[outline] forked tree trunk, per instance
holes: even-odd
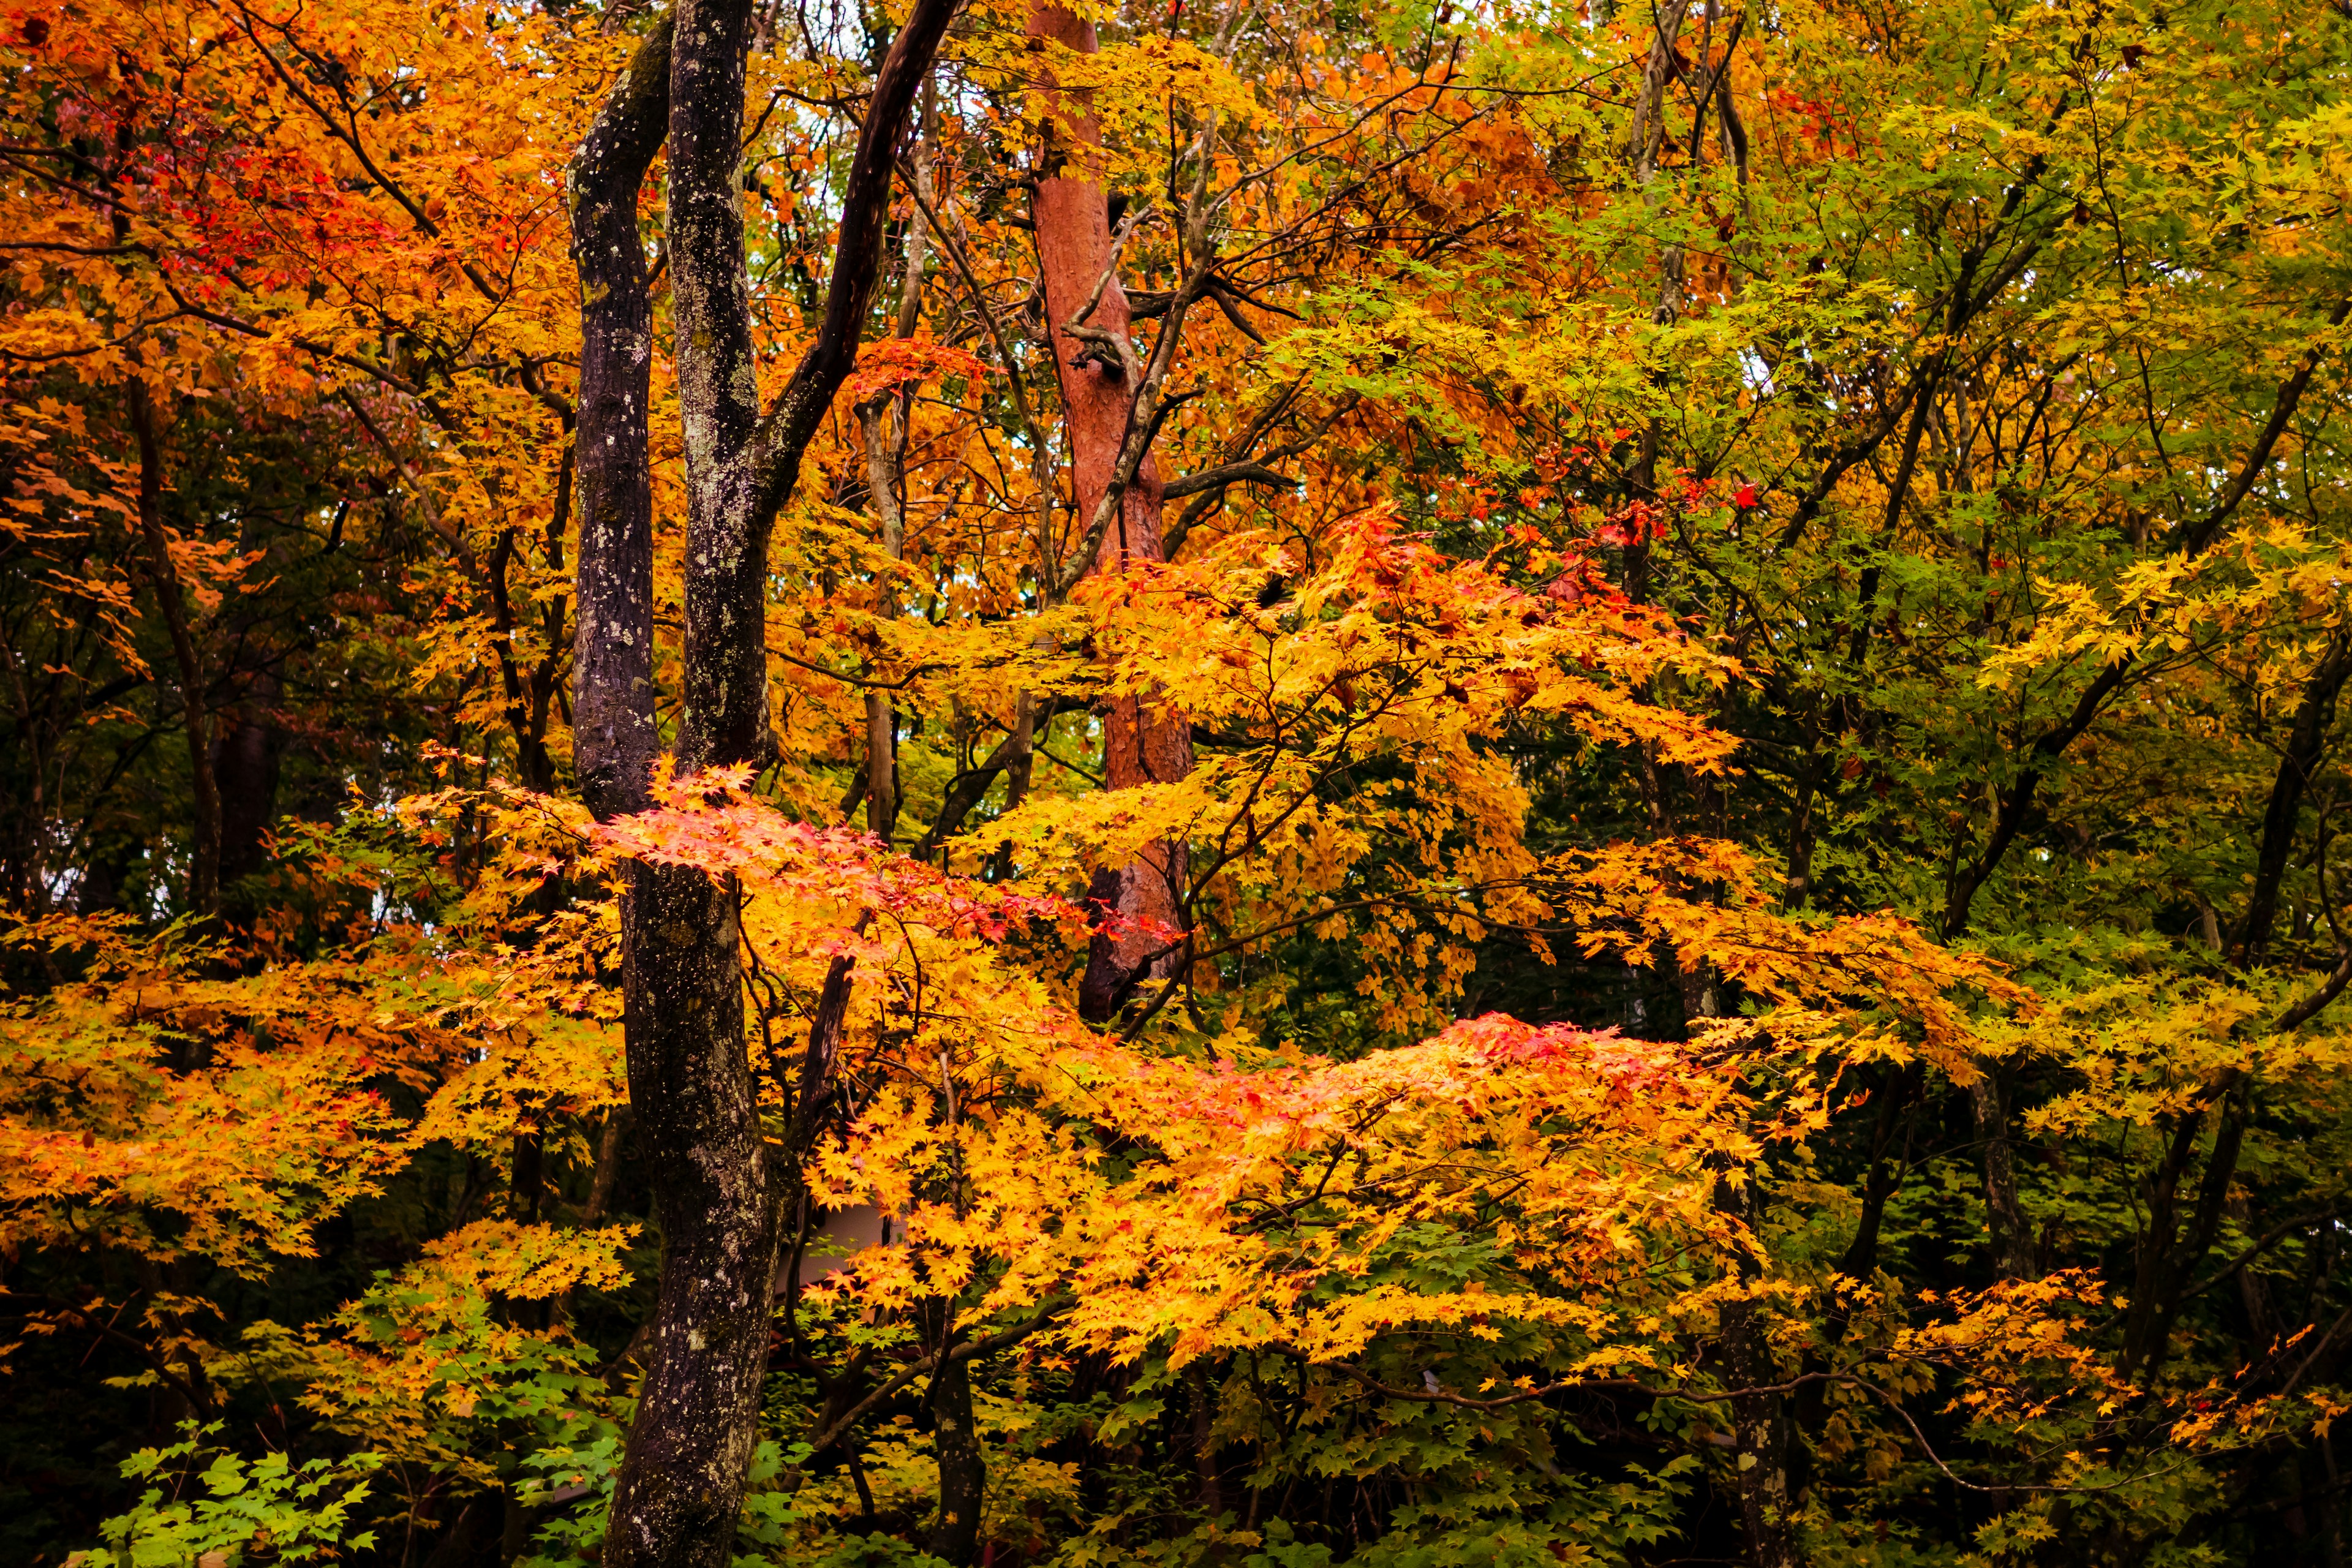
[[[1118,335],[1130,330],[1130,310],[1114,268],[1100,125],[1081,94],[1058,92],[1048,79],[1041,83],[1052,110],[1034,211],[1046,310],[1068,435],[1077,517],[1091,518],[1110,486],[1136,391],[1121,368],[1085,355],[1087,345],[1066,331],[1101,284],[1089,325]],[[1087,897],[1098,922],[1080,994],[1081,1015],[1097,1023],[1114,1015],[1147,974],[1171,973],[1177,955],[1151,956],[1168,943],[1162,932],[1181,926],[1186,850],[1181,841],[1155,845],[1129,865],[1098,867]],[[1111,699],[1103,710],[1106,784],[1112,790],[1177,781],[1190,773],[1192,758],[1188,724],[1132,694]],[[1126,490],[1093,570],[1117,574],[1130,562],[1162,562],[1162,481],[1156,464],[1148,455]],[[1057,5],[1039,5],[1029,14],[1029,36],[1087,54],[1097,47],[1094,24]],[[1118,916],[1119,928],[1099,929]]]
[[[651,483],[646,418],[651,318],[635,202],[646,169],[667,134],[671,152],[668,229],[688,490],[685,650],[678,751],[687,768],[766,761],[770,747],[764,629],[767,537],[809,441],[852,365],[876,272],[895,146],[954,7],[951,0],[919,0],[882,66],[843,196],[841,232],[822,329],[774,411],[763,416],[756,400],[739,179],[747,0],[687,0],[649,37],[609,96],[570,170],[574,255],[583,280],[576,733],[583,795],[603,816],[644,805],[654,752]],[[629,1089],[662,1227],[662,1279],[646,1371],[612,1508],[605,1563],[726,1568],[754,1444],[771,1316],[779,1173],[770,1170],[744,1035],[734,887],[689,869],[635,866],[622,899]],[[816,1081],[801,1085],[803,1111],[823,1089],[835,1042],[820,1029],[811,1043]],[[814,1134],[814,1118],[799,1115],[782,1161],[794,1161]]]

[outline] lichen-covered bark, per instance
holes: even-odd
[[[567,173],[573,258],[582,281],[582,345],[573,482],[578,526],[573,687],[574,757],[583,797],[601,818],[642,808],[657,744],[653,689],[653,552],[648,416],[652,330],[645,256],[637,225],[637,192],[666,132],[672,18],[665,16],[638,48],[580,146]]]
[[[721,1568],[730,1562],[764,1365],[773,1226],[735,965],[734,890],[689,869],[632,867],[622,897],[626,1051],[631,1099],[653,1179],[663,1242],[660,1289],[640,1403],[613,1508],[605,1562]],[[651,323],[636,194],[666,130],[673,32],[667,17],[636,52],[575,155],[569,178],[575,259],[583,282],[582,379],[575,479],[581,530],[575,668],[575,750],[584,797],[601,817],[643,808],[657,742],[652,679],[652,515],[646,427]]]
[[[667,239],[673,289],[675,354],[686,461],[688,543],[685,564],[685,652],[678,751],[682,768],[767,760],[770,747],[763,624],[767,525],[755,505],[755,465],[748,458],[761,417],[752,343],[740,199],[740,147],[745,47],[751,7],[740,0],[682,0],[677,7],[669,112]]]
[[[773,1182],[765,1165],[756,1086],[745,1047],[733,887],[692,869],[640,866],[632,869],[625,959],[630,1100],[654,1184],[663,1261],[653,1339],[614,1505],[604,1561],[607,1568],[724,1568],[730,1559],[746,1474],[758,1434],[758,1405],[768,1343],[776,1227]]]
[[[823,328],[774,413],[761,416],[755,380],[739,181],[748,0],[683,0],[616,82],[570,172],[574,247],[583,279],[583,381],[577,467],[582,528],[577,733],[583,792],[601,816],[642,806],[656,743],[652,684],[651,512],[646,422],[650,316],[635,204],[646,170],[666,134],[669,142],[668,239],[688,490],[685,653],[677,751],[686,768],[765,761],[770,752],[764,626],[767,535],[818,422],[852,365],[877,267],[895,146],[954,8],[952,0],[919,0],[879,73],[843,197],[842,234]],[[734,886],[689,869],[634,866],[622,897],[629,1092],[662,1231],[662,1275],[645,1378],[614,1500],[604,1555],[610,1568],[726,1568],[753,1447],[769,1335],[779,1194],[792,1184],[770,1165],[745,1039]],[[783,1160],[805,1148],[834,1045],[821,1022]]]
[[[805,449],[855,362],[862,325],[879,271],[892,163],[913,102],[954,10],[954,0],[919,0],[878,72],[845,185],[835,262],[820,330],[771,414],[761,416],[753,355],[740,189],[744,44],[751,13],[747,0],[687,0],[678,6],[669,110],[669,249],[688,510],[680,762],[690,768],[770,757],[763,621],[767,545],[774,517],[795,486]]]
[[[1730,1401],[1735,1422],[1734,1450],[1743,1528],[1752,1568],[1798,1568],[1788,1471],[1792,1436],[1781,1394],[1745,1394]],[[1756,1388],[1778,1382],[1754,1301],[1727,1302],[1721,1310],[1726,1378],[1740,1387]]]

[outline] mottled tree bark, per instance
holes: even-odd
[[[662,1239],[662,1264],[654,1333],[614,1501],[604,1562],[611,1568],[661,1564],[721,1568],[730,1561],[746,1474],[757,1438],[759,1398],[768,1343],[777,1216],[759,1121],[758,1091],[745,1045],[733,885],[689,868],[638,867],[633,871],[625,970],[630,1099],[653,1187]]]
[[[1131,326],[1130,306],[1115,274],[1099,123],[1081,94],[1055,91],[1049,82],[1046,145],[1034,210],[1043,285],[1071,454],[1073,493],[1079,519],[1093,519],[1112,486],[1138,390],[1125,367],[1095,354],[1066,329],[1101,289],[1087,324],[1123,339]],[[1080,1013],[1097,1023],[1111,1017],[1147,974],[1170,973],[1181,955],[1150,956],[1168,942],[1150,929],[1181,927],[1186,847],[1170,841],[1154,846],[1130,863],[1097,869],[1087,900],[1098,922],[1080,994]],[[1157,711],[1139,695],[1112,698],[1103,710],[1106,784],[1113,790],[1181,779],[1192,767],[1189,726],[1179,717]],[[1125,489],[1092,569],[1118,574],[1130,562],[1162,562],[1162,480],[1148,453]],[[1094,23],[1056,5],[1038,5],[1029,15],[1029,34],[1086,54],[1097,47]]]
[[[735,968],[733,891],[690,869],[632,866],[623,890],[625,1027],[631,1103],[652,1173],[663,1245],[660,1286],[639,1406],[615,1499],[605,1557],[609,1563],[727,1563],[751,1447],[766,1340],[767,1270],[773,1233]],[[635,202],[646,172],[665,134],[673,34],[665,17],[617,81],[569,171],[575,257],[583,282],[583,342],[576,511],[581,521],[575,670],[575,752],[583,796],[601,818],[644,808],[656,746],[653,679],[653,549],[647,415],[652,321]]]
[[[685,638],[677,751],[684,768],[766,762],[771,749],[764,630],[767,538],[808,443],[852,364],[877,271],[895,145],[954,7],[951,0],[919,0],[878,73],[843,197],[840,239],[823,326],[772,415],[759,410],[740,205],[744,55],[750,11],[745,0],[686,0],[642,47],[609,98],[571,169],[574,249],[583,279],[583,390],[576,467],[581,522],[577,725],[583,792],[602,816],[643,805],[656,738],[653,719],[650,492],[646,416],[651,321],[635,202],[646,170],[666,134],[669,143],[668,239],[688,493]],[[614,1495],[604,1555],[609,1568],[726,1568],[753,1447],[769,1334],[779,1196],[790,1173],[771,1169],[745,1038],[734,885],[692,869],[635,866],[623,896],[624,982],[630,1099],[662,1232],[662,1279],[639,1404]],[[822,1081],[803,1084],[786,1163],[810,1136]],[[831,1068],[832,1043],[821,1020],[810,1046],[820,1080]]]
[[[764,635],[766,545],[772,511],[759,505],[761,465],[751,457],[761,415],[751,333],[741,206],[741,118],[749,6],[740,0],[681,0],[671,73],[667,229],[673,291],[674,352],[685,447],[688,545],[686,555],[683,701],[677,738],[681,769],[767,761],[771,751]]]
[[[583,140],[567,173],[574,257],[582,285],[582,338],[573,510],[578,521],[572,716],[575,767],[584,800],[601,819],[643,808],[657,744],[653,683],[653,532],[648,420],[652,328],[645,252],[637,224],[637,193],[666,132],[672,19],[665,16],[639,47]]]

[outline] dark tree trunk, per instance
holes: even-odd
[[[632,1107],[653,1175],[663,1255],[658,1300],[639,1405],[614,1500],[606,1562],[723,1566],[730,1558],[764,1364],[772,1228],[734,959],[733,891],[694,870],[634,866],[623,893],[625,1021]],[[597,119],[571,169],[575,256],[583,279],[583,354],[576,513],[580,520],[575,734],[583,793],[600,817],[643,808],[654,756],[652,516],[646,414],[652,341],[636,194],[666,130],[672,35],[667,21],[642,45]]]
[[[2352,669],[2352,636],[2340,628],[2330,639],[2308,681],[2291,724],[2287,746],[2283,753],[2267,805],[2258,855],[2254,884],[2239,944],[2241,963],[2251,967],[2265,963],[2279,906],[2280,891],[2292,853],[2302,800],[2324,757],[2338,696]]]
[[[809,440],[851,366],[877,267],[895,145],[952,13],[952,0],[919,0],[879,71],[843,196],[841,233],[823,328],[772,415],[761,419],[756,399],[740,191],[746,0],[687,0],[647,39],[609,96],[570,171],[574,252],[583,278],[582,391],[575,468],[580,521],[575,729],[583,794],[600,816],[642,807],[655,750],[650,483],[646,411],[651,324],[635,195],[665,133],[670,141],[668,236],[687,462],[688,564],[679,754],[687,768],[765,762],[770,743],[764,633],[766,539]],[[798,1173],[771,1170],[744,1036],[734,887],[691,868],[632,867],[621,900],[630,1102],[662,1232],[662,1274],[644,1383],[614,1496],[604,1561],[613,1568],[726,1568],[753,1447],[770,1330],[779,1194]],[[803,1084],[788,1163],[811,1135],[823,1081]],[[810,1053],[821,1080],[838,1034],[821,1020]]]
[[[735,889],[688,868],[633,867],[625,963],[630,1095],[640,1142],[651,1173],[663,1254],[653,1339],[614,1505],[604,1562],[611,1568],[659,1564],[722,1568],[730,1561],[744,1480],[758,1435],[757,1410],[768,1345],[776,1215],[761,1133],[757,1089],[746,1050],[736,944]]]
[[[639,1403],[614,1503],[605,1562],[723,1567],[730,1559],[764,1365],[772,1226],[735,968],[733,891],[692,869],[632,866],[623,892],[625,1026],[632,1107],[651,1171],[662,1241],[661,1281]],[[653,538],[646,412],[652,340],[643,249],[636,225],[636,192],[666,131],[672,35],[667,20],[643,44],[610,95],[570,170],[575,255],[583,280],[583,356],[575,510],[580,521],[574,744],[583,795],[600,818],[643,808],[656,746],[652,678]]]
[[[582,279],[582,338],[573,511],[578,521],[573,689],[574,760],[583,799],[601,819],[643,809],[657,745],[653,680],[653,532],[648,416],[652,329],[645,256],[636,216],[639,188],[666,132],[673,18],[665,16],[643,43],[608,97],[568,170],[574,260]]]
[[[2211,1247],[2225,1214],[2230,1185],[2234,1179],[2251,1112],[2247,1092],[2232,1077],[2222,1084],[2213,1140],[2190,1206],[2185,1215],[2182,1184],[2200,1145],[2207,1111],[2202,1108],[2174,1117],[2168,1148],[2144,1194],[2146,1226],[2136,1249],[2134,1286],[2124,1327],[2121,1369],[2144,1382],[2153,1379],[2164,1362],[2184,1288]]]
[[[1793,1436],[1783,1396],[1778,1394],[1740,1394],[1730,1401],[1737,1470],[1734,1477],[1751,1568],[1799,1568],[1790,1509],[1789,1463]],[[1719,1311],[1722,1376],[1733,1389],[1756,1388],[1780,1382],[1758,1301],[1743,1300],[1726,1302]],[[1752,1177],[1737,1186],[1727,1176],[1718,1180],[1716,1199],[1718,1208],[1752,1228],[1759,1218],[1759,1197]],[[1737,1268],[1742,1285],[1752,1283],[1762,1272],[1757,1258],[1742,1250]]]
[[[1202,1363],[1196,1361],[1186,1368],[1192,1424],[1192,1437],[1196,1475],[1199,1482],[1198,1502],[1203,1513],[1213,1521],[1221,1518],[1224,1510],[1214,1431],[1219,1389]]]
[[[1753,1568],[1799,1568],[1793,1534],[1788,1463],[1793,1436],[1781,1394],[1755,1393],[1731,1400],[1742,1523]],[[1739,1386],[1751,1387],[1778,1382],[1755,1302],[1727,1303],[1721,1315],[1727,1377]]]
[[[268,833],[275,819],[285,731],[270,720],[268,710],[280,696],[279,681],[266,668],[255,674],[238,707],[216,717],[213,753],[215,787],[221,803],[221,833],[218,870],[226,920],[235,928],[249,932],[260,910],[253,890],[239,890],[239,884],[266,870]]]
[[[976,1553],[984,1496],[985,1465],[974,1422],[970,1377],[970,1359],[945,1359],[932,1378],[929,1392],[940,1487],[939,1510],[928,1548],[931,1554],[955,1565],[971,1563]]]
[[[2025,1279],[2037,1274],[2032,1227],[2020,1199],[2014,1145],[2009,1134],[2008,1110],[1998,1068],[1988,1063],[1969,1089],[1980,1149],[1990,1251],[1996,1273],[2003,1279]]]
[[[222,833],[221,805],[213,764],[211,730],[202,665],[163,520],[163,463],[154,408],[145,383],[134,377],[130,384],[130,408],[139,460],[139,517],[156,600],[168,632],[179,675],[191,763],[194,825],[189,905],[193,913],[206,918],[217,913]]]

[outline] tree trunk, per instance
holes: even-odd
[[[1645,209],[1655,219],[1663,216],[1669,184],[1658,166],[1664,136],[1664,120],[1667,89],[1681,73],[1678,42],[1689,0],[1664,0],[1656,11],[1627,147]],[[1652,312],[1653,325],[1662,329],[1674,327],[1682,313],[1685,274],[1684,247],[1670,241],[1659,248],[1657,289]],[[1628,502],[1639,505],[1657,500],[1656,467],[1661,443],[1660,423],[1654,416],[1645,423],[1624,481]],[[1652,596],[1651,551],[1644,533],[1637,529],[1624,550],[1625,591],[1634,601],[1647,603]],[[1644,756],[1644,793],[1654,822],[1659,815],[1654,768]]]
[[[1194,1464],[1199,1485],[1198,1504],[1211,1522],[1219,1520],[1224,1512],[1214,1430],[1219,1390],[1202,1363],[1195,1360],[1186,1369],[1192,1427],[1192,1435]]]
[[[687,0],[648,37],[608,97],[570,170],[574,251],[583,278],[582,405],[575,461],[581,522],[575,718],[583,794],[601,816],[642,806],[657,733],[653,724],[650,481],[646,416],[651,318],[635,205],[645,172],[666,133],[669,142],[668,230],[688,497],[688,561],[678,754],[686,769],[765,762],[771,747],[765,651],[766,540],[807,445],[851,367],[877,266],[895,145],[953,10],[951,0],[919,0],[879,71],[842,199],[840,237],[822,328],[772,416],[758,408],[740,206],[744,52],[750,9],[743,0]],[[771,1170],[744,1036],[735,886],[694,869],[639,865],[628,868],[622,901],[625,1037],[631,1102],[662,1232],[662,1272],[644,1381],[613,1503],[604,1561],[612,1568],[726,1568],[753,1447],[771,1322],[778,1194],[798,1173]],[[820,1079],[830,1069],[832,1042],[821,1019],[810,1052]],[[821,1083],[803,1083],[797,1135],[819,1101]]]
[[[931,1379],[929,1393],[940,1487],[939,1510],[928,1548],[931,1555],[955,1564],[969,1564],[975,1557],[984,1498],[985,1465],[974,1422],[968,1359],[948,1359],[942,1347],[942,1363]],[[942,1319],[951,1317],[952,1308],[942,1303]]]
[[[877,544],[894,562],[904,560],[903,456],[911,413],[912,391],[893,391],[858,407],[869,495],[877,524]],[[890,693],[881,689],[866,692],[866,831],[888,842],[901,805],[895,746],[897,717]],[[919,321],[926,258],[926,226],[918,215],[906,225],[901,296],[895,325],[897,338],[910,338]],[[928,181],[922,149],[919,147],[913,160],[918,192],[928,199]],[[895,618],[896,582],[887,578],[881,583],[885,615]]]
[[[213,748],[215,785],[222,811],[218,873],[220,886],[226,889],[264,869],[266,838],[275,816],[284,732],[268,717],[266,709],[278,699],[279,682],[266,669],[255,676],[241,705],[215,718],[216,735]]]
[[[194,823],[189,900],[192,913],[205,920],[217,913],[222,835],[221,805],[213,765],[210,717],[207,711],[203,671],[163,520],[163,463],[152,401],[145,383],[134,377],[130,383],[130,410],[140,461],[138,506],[141,526],[158,605],[166,626],[179,674],[191,763]]]
[[[1066,330],[1102,284],[1089,325],[1123,337],[1130,328],[1130,310],[1114,268],[1099,122],[1082,94],[1056,92],[1050,88],[1044,174],[1035,190],[1034,214],[1046,310],[1067,428],[1077,516],[1090,519],[1110,488],[1136,392],[1122,367],[1105,364]],[[1081,1016],[1097,1023],[1113,1016],[1143,978],[1174,973],[1181,954],[1154,954],[1181,923],[1187,855],[1181,841],[1154,846],[1128,865],[1098,868],[1087,892],[1087,904],[1097,923],[1080,994]],[[1103,710],[1106,785],[1113,790],[1180,780],[1192,770],[1190,726],[1134,694],[1111,699]],[[1163,562],[1161,477],[1148,455],[1120,498],[1119,510],[1093,570],[1118,573],[1129,562]],[[1097,47],[1094,23],[1057,5],[1039,5],[1029,14],[1028,33],[1085,54]]]
[[[2014,1280],[2032,1278],[2037,1272],[2032,1228],[2020,1199],[2013,1146],[2008,1133],[2007,1112],[1997,1068],[1988,1063],[1969,1089],[1979,1145],[1991,1258],[1999,1278]]]
[[[583,140],[567,174],[574,260],[582,280],[582,338],[573,508],[578,522],[572,718],[575,769],[584,800],[600,819],[643,809],[658,742],[653,679],[653,531],[648,413],[652,328],[646,268],[636,214],[639,186],[666,132],[673,17],[665,16],[639,47]]]
[[[733,890],[690,868],[630,867],[622,898],[625,1040],[632,1107],[651,1172],[663,1246],[660,1287],[637,1412],[616,1489],[604,1562],[721,1568],[730,1560],[764,1364],[773,1227],[736,974]],[[635,195],[666,129],[673,37],[666,22],[643,44],[613,90],[570,171],[574,252],[583,282],[581,422],[575,473],[582,532],[577,568],[576,752],[583,795],[600,818],[643,808],[656,745],[652,677],[652,518],[646,410],[652,330]]]
[[[2167,1357],[2169,1338],[2184,1289],[2211,1247],[2223,1218],[2251,1115],[2248,1093],[2233,1074],[2221,1084],[2213,1138],[2184,1226],[2182,1183],[2201,1142],[2207,1110],[2200,1109],[2176,1116],[2167,1151],[2143,1195],[2147,1220],[2137,1249],[2134,1286],[2124,1328],[2120,1363],[2122,1372],[2145,1383],[2152,1381]]]
[[[1781,1394],[1743,1394],[1731,1400],[1736,1483],[1752,1568],[1799,1568],[1792,1527],[1788,1465],[1793,1436]],[[1732,1388],[1754,1388],[1780,1382],[1758,1302],[1742,1300],[1725,1302],[1719,1314],[1723,1377]],[[1717,1178],[1716,1206],[1752,1229],[1759,1215],[1754,1179],[1736,1185],[1726,1176]],[[1739,1281],[1747,1286],[1761,1276],[1761,1265],[1743,1248],[1737,1260]]]
[[[2332,637],[2307,682],[2294,716],[2266,806],[2253,888],[2239,943],[2241,963],[2252,967],[2265,963],[2279,906],[2280,889],[2291,858],[2302,800],[2325,755],[2338,696],[2352,670],[2352,635],[2340,627]]]
[[[1779,1394],[1743,1394],[1732,1401],[1737,1478],[1743,1527],[1753,1568],[1798,1568],[1799,1560],[1794,1543],[1787,1464],[1791,1443],[1790,1426]],[[1752,1387],[1778,1381],[1754,1302],[1727,1303],[1721,1313],[1727,1377],[1739,1386]]]
[[[774,510],[761,503],[762,467],[753,450],[762,425],[747,289],[741,182],[743,82],[750,6],[740,0],[686,0],[679,5],[671,71],[667,227],[674,311],[674,355],[684,437],[687,526],[681,713],[677,739],[681,772],[740,763],[764,765],[772,752],[764,627],[767,545]]]
[[[730,1561],[744,1481],[757,1436],[759,1400],[768,1346],[775,1235],[774,1185],[765,1163],[756,1086],[745,1046],[733,886],[692,868],[636,866],[630,870],[631,917],[624,928],[630,1100],[652,1180],[663,1251],[655,1331],[614,1505],[604,1559],[607,1568],[657,1564],[722,1568]]]

